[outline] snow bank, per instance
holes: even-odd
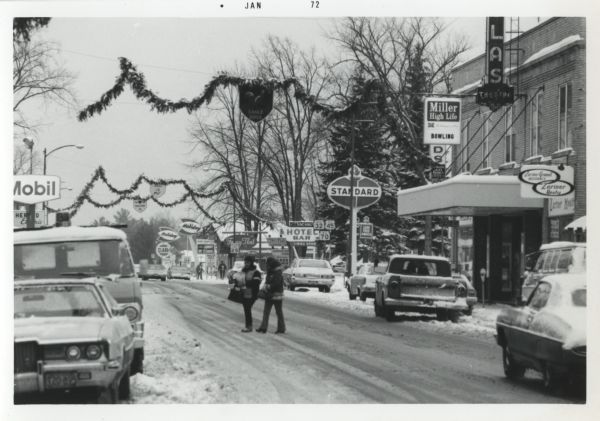
[[[397,313],[398,319],[405,323],[409,323],[415,326],[432,331],[442,331],[447,333],[460,334],[472,337],[492,338],[495,333],[496,318],[500,311],[507,306],[500,304],[494,304],[485,306],[478,305],[474,308],[471,316],[462,315],[457,323],[438,321],[434,315],[415,313]],[[309,301],[346,310],[369,317],[375,317],[373,299],[368,299],[364,302],[358,300],[350,300],[344,286],[343,277],[338,277],[330,293],[322,293],[314,288],[299,288],[295,291],[285,291],[286,297],[294,299]]]

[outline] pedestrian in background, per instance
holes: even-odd
[[[218,267],[220,279],[224,279],[226,270],[226,266],[224,262],[222,260],[220,264]]]
[[[245,329],[242,329],[242,332],[251,332],[253,328],[252,307],[258,296],[261,280],[261,274],[254,262],[254,256],[250,255],[244,256],[244,266],[240,272],[234,276],[235,283],[242,290],[242,301],[245,319]]]
[[[282,268],[279,261],[272,257],[268,257],[266,262],[267,270],[265,285],[265,302],[262,322],[260,326],[256,331],[263,333],[267,332],[268,325],[271,309],[274,305],[277,316],[277,329],[274,333],[281,334],[285,333],[286,329],[282,308],[283,294],[283,281]]]
[[[196,268],[197,278],[200,280],[202,280],[203,270],[203,265],[201,261]]]

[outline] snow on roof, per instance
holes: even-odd
[[[495,185],[504,184],[521,184],[517,176],[511,175],[474,175],[462,173],[438,183],[429,184],[404,190],[398,189],[398,196],[408,191],[413,192],[433,188],[440,188],[448,184],[454,184],[458,183],[463,184],[475,184],[479,185],[484,184],[491,184]]]
[[[457,95],[462,93],[467,92],[481,86],[481,80],[478,80],[474,82],[463,86],[452,91],[451,94]]]
[[[553,54],[560,50],[580,41],[583,41],[583,38],[579,35],[571,35],[558,42],[544,48],[533,54],[523,62],[522,67],[528,64]]]
[[[14,244],[47,243],[53,242],[72,241],[111,240],[126,240],[126,233],[119,229],[104,226],[94,227],[88,227],[72,226],[70,227],[59,227],[40,230],[20,231],[14,233]]]
[[[564,241],[557,241],[550,243],[544,244],[540,246],[540,250],[544,250],[560,248],[564,248],[580,246],[584,246],[587,244],[583,243],[579,243]]]
[[[586,216],[582,216],[568,224],[564,229],[566,230],[570,229],[574,230],[581,229],[584,231],[586,230]]]

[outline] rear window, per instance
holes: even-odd
[[[322,268],[326,268],[324,269],[330,268],[329,264],[327,261],[323,260],[300,260],[298,264],[298,267],[303,267]]]
[[[450,264],[445,261],[420,259],[415,259],[397,258],[391,261],[389,272],[399,274],[418,276],[436,276],[451,277],[451,271]]]

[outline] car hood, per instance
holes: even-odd
[[[88,340],[100,340],[103,327],[107,324],[110,319],[99,317],[30,317],[26,318],[19,318],[14,320],[14,331],[15,341],[24,340],[34,340],[40,343],[49,343],[69,341]]]

